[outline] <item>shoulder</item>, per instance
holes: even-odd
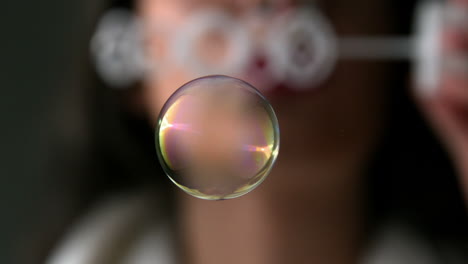
[[[172,232],[162,209],[157,203],[153,196],[143,193],[134,193],[132,194],[123,194],[106,199],[98,203],[73,226],[59,243],[46,262],[46,264],[77,264],[130,263],[134,264],[159,263],[170,264],[174,263]]]
[[[365,264],[391,264],[395,263],[402,264],[432,264],[439,263],[430,245],[419,235],[408,226],[402,223],[395,221],[390,221],[381,228],[370,241],[369,247],[362,263]]]

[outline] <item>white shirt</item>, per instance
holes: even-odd
[[[106,263],[127,264],[176,264],[176,252],[174,248],[173,234],[168,223],[155,221],[155,219],[165,219],[155,211],[154,200],[143,194],[137,195],[125,195],[114,197],[100,203],[71,229],[47,260],[45,264],[102,264]],[[403,226],[395,223],[391,223],[377,235],[375,240],[362,262],[364,264],[436,264],[435,258],[429,247],[420,239]]]

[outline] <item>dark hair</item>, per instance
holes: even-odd
[[[462,259],[468,259],[468,217],[467,208],[463,198],[461,186],[453,167],[453,163],[417,107],[408,88],[409,74],[411,65],[407,63],[399,63],[398,68],[395,64],[395,77],[389,85],[391,89],[389,102],[390,116],[384,132],[384,137],[374,157],[374,161],[369,170],[368,192],[371,218],[377,226],[386,219],[397,219],[401,222],[408,225],[429,242],[440,263],[452,263],[453,259],[450,255],[458,252]],[[415,4],[410,1],[395,3],[394,7],[398,9],[398,34],[409,35],[408,26],[411,22]]]
[[[390,103],[390,117],[385,129],[384,136],[371,164],[368,175],[368,199],[370,210],[370,219],[377,226],[387,219],[396,219],[401,223],[408,225],[429,242],[440,259],[441,263],[449,263],[449,256],[443,255],[455,249],[468,254],[468,216],[462,193],[461,186],[448,155],[418,110],[407,89],[401,89],[408,69],[408,65],[400,65],[399,70],[404,79],[394,80]]]
[[[401,62],[394,66],[394,77],[389,84],[389,118],[384,131],[384,136],[369,168],[368,179],[368,199],[370,210],[370,219],[377,226],[386,219],[395,219],[410,226],[430,243],[440,263],[450,263],[454,261],[450,255],[458,251],[462,259],[468,259],[468,214],[466,205],[463,198],[461,186],[453,167],[453,163],[417,107],[408,88],[410,68],[411,64]],[[394,3],[392,11],[399,14],[398,18],[395,22],[397,26],[397,35],[408,35],[412,33],[408,26],[412,23],[415,6],[414,1],[399,1]]]

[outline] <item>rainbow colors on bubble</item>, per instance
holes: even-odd
[[[234,198],[245,194],[257,187],[266,177],[272,168],[278,155],[279,147],[279,128],[277,119],[272,107],[260,92],[244,81],[226,76],[218,76],[201,77],[184,85],[175,92],[167,101],[160,113],[155,135],[157,152],[162,167],[167,175],[176,185],[189,194],[199,198],[210,200],[217,200]]]

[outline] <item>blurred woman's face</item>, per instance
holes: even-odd
[[[272,104],[278,116],[282,134],[282,143],[279,163],[291,160],[296,168],[301,171],[300,161],[306,160],[320,168],[324,166],[341,167],[345,169],[354,169],[360,167],[373,147],[383,115],[383,88],[382,67],[374,63],[342,61],[337,64],[330,77],[317,87],[306,88],[299,92],[275,92],[275,75],[263,72],[253,76],[248,68],[245,75],[235,76],[250,82],[265,94]],[[236,1],[220,0],[139,0],[138,11],[147,30],[147,56],[156,61],[161,61],[164,53],[168,51],[168,36],[181,30],[189,17],[198,11],[216,8],[224,11],[235,17],[247,17],[252,14],[258,21],[256,29],[261,36],[263,26],[268,25],[272,19],[289,7],[293,6],[292,1],[283,0],[279,1],[241,0]],[[330,22],[337,35],[366,35],[374,33],[385,33],[384,12],[378,12],[384,9],[380,4],[365,0],[356,2],[342,1],[321,1],[315,2],[318,8]],[[177,88],[197,76],[181,64],[173,60],[165,60],[163,69],[153,76],[149,75],[145,81],[144,96],[151,119],[156,121],[162,105]],[[195,45],[196,52],[213,57],[215,61],[224,56],[226,44],[215,34],[208,36]],[[148,33],[155,29],[147,25],[161,25],[167,30],[156,35]],[[339,181],[355,181],[351,179],[335,179],[331,177],[323,180],[332,183]],[[267,2],[268,15],[256,15],[259,10],[265,10],[265,2]],[[299,181],[298,188],[306,181],[312,181],[309,177]],[[351,8],[366,2],[366,8]],[[288,83],[283,83],[281,89],[288,91]],[[253,58],[252,65],[257,62]],[[211,42],[217,45],[207,45]]]

